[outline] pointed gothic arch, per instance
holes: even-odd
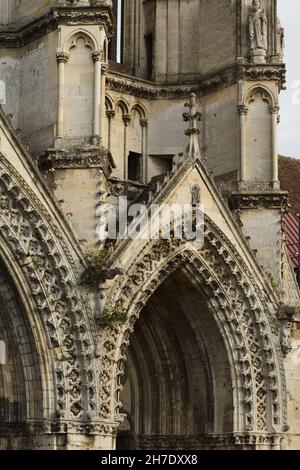
[[[71,433],[88,437],[103,436],[111,436],[118,425],[103,425],[96,419],[100,409],[99,396],[99,384],[97,374],[99,360],[95,355],[94,318],[87,306],[83,303],[79,289],[80,272],[66,244],[64,232],[52,218],[46,209],[19,174],[4,157],[0,154],[0,261],[2,266],[4,259],[6,267],[2,269],[9,291],[3,298],[5,291],[0,289],[0,297],[4,299],[8,313],[19,317],[18,336],[22,330],[24,339],[20,342],[20,348],[27,347],[28,351],[22,350],[20,363],[9,364],[15,388],[20,390],[15,399],[21,399],[22,412],[17,416],[21,429],[17,431],[16,422],[9,424],[9,414],[4,414],[0,434],[0,442],[4,447],[17,432],[31,440],[29,446],[38,448],[63,433]],[[14,344],[14,338],[8,336],[3,339],[7,343],[9,356]],[[18,292],[18,305],[9,304],[12,291]],[[14,331],[6,325],[4,330],[12,335]],[[0,389],[6,387],[0,377]],[[24,441],[20,447],[29,445]],[[68,445],[72,446],[71,436]],[[57,445],[63,445],[58,440]],[[30,379],[26,380],[26,373]],[[8,316],[6,322],[11,320]]]
[[[87,30],[83,28],[79,28],[70,33],[65,40],[62,49],[63,52],[69,53],[72,48],[77,46],[76,45],[76,44],[79,39],[83,39],[85,42],[85,46],[92,51],[96,51],[99,50],[99,46],[98,42],[94,36]]]
[[[263,84],[256,84],[252,86],[251,86],[245,95],[243,100],[243,104],[247,106],[248,106],[253,99],[253,96],[257,93],[262,93],[264,97],[264,100],[271,106],[278,106],[278,103],[275,98],[271,90]]]
[[[217,329],[222,337],[230,370],[232,387],[232,435],[239,435],[242,443],[246,443],[248,433],[254,435],[250,445],[256,446],[263,445],[267,448],[279,448],[281,440],[286,430],[286,389],[282,355],[276,323],[276,307],[270,312],[270,306],[274,301],[271,293],[266,294],[240,257],[233,245],[207,216],[205,222],[205,245],[200,251],[195,250],[190,243],[184,242],[160,240],[155,242],[149,242],[127,268],[126,273],[110,294],[110,299],[122,299],[128,311],[127,323],[121,328],[106,329],[103,336],[102,379],[103,383],[101,395],[103,417],[108,419],[119,413],[121,404],[120,400],[121,382],[126,354],[137,320],[151,297],[167,278],[179,268],[187,268],[192,275],[193,282],[197,283],[205,294]],[[217,426],[221,446],[228,445],[227,439]],[[211,439],[211,446],[217,445],[213,433],[204,438]]]

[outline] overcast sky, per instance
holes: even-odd
[[[287,65],[287,90],[281,93],[280,97],[281,115],[281,123],[279,129],[279,150],[280,154],[300,158],[300,0],[278,0],[278,14],[285,29],[286,44],[285,55],[285,61]]]

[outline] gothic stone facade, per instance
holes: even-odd
[[[280,189],[276,148],[280,93],[286,80],[283,59],[284,33],[277,16],[276,0],[145,0],[113,2],[109,0],[2,0],[0,6],[0,86],[2,106],[0,117],[0,448],[5,449],[300,449],[300,375],[299,290],[286,248],[282,221],[288,204],[288,194]],[[108,252],[107,269],[89,288],[81,283],[82,273],[90,272],[88,254],[103,253],[96,230],[105,220],[105,204],[117,204],[120,194],[145,203],[150,212],[150,204],[189,204],[199,198],[205,209],[205,239],[202,248],[188,239],[117,240],[104,249]],[[183,115],[190,123],[187,151],[181,112],[192,94],[190,111]],[[121,305],[123,322],[109,322],[106,318]],[[196,123],[201,133],[198,145]]]

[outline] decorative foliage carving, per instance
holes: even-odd
[[[102,148],[82,148],[78,149],[74,148],[68,151],[57,149],[48,150],[45,154],[40,157],[39,162],[40,169],[44,171],[56,169],[77,168],[101,168],[107,177],[111,174],[112,168],[114,168],[115,164],[111,155],[106,149]]]

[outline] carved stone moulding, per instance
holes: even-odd
[[[0,437],[17,436],[24,436],[30,434],[34,435],[41,434],[67,434],[65,433],[84,435],[100,435],[105,436],[109,435],[116,436],[119,424],[120,423],[115,423],[103,421],[92,421],[94,420],[87,421],[65,420],[42,420],[40,421],[28,421],[25,423],[12,423],[14,422],[6,423],[7,422],[1,423],[0,432]]]
[[[249,193],[233,193],[230,198],[230,207],[235,210],[240,209],[274,209],[287,210],[288,206],[288,193],[284,191],[274,192],[268,191],[270,192],[265,192],[257,193],[253,192]]]
[[[115,33],[115,22],[110,7],[104,5],[100,6],[78,7],[74,8],[71,4],[70,6],[52,8],[50,12],[27,25],[19,29],[12,26],[8,26],[9,30],[0,30],[0,47],[11,48],[21,47],[57,29],[60,24],[70,25],[81,25],[90,24],[103,25],[106,31],[107,36],[110,37]]]
[[[115,168],[115,164],[111,154],[109,151],[103,148],[80,148],[67,151],[68,150],[56,149],[48,149],[39,159],[39,166],[42,171],[51,171],[61,169],[70,169],[79,168],[83,169],[92,168],[101,168],[107,177],[111,174],[113,168]]]
[[[151,86],[142,82],[138,83],[138,79],[133,81],[128,78],[117,76],[112,73],[109,74],[107,78],[107,89],[121,93],[132,95],[136,97],[150,100],[155,99],[166,99],[189,98],[192,93],[202,96],[211,92],[231,85],[235,83],[235,76],[229,71],[225,71],[216,75],[213,77],[203,80],[199,79],[188,85],[173,85],[159,86],[154,83]]]
[[[264,64],[263,66],[259,65],[255,65],[246,65],[243,67],[239,67],[238,73],[240,77],[245,79],[253,81],[268,80],[274,80],[279,82],[280,89],[284,89],[284,86],[286,82],[286,68],[285,64]]]
[[[107,30],[108,37],[112,36],[115,30],[115,23],[111,8],[107,5],[99,5],[95,2],[95,6],[79,7],[75,8],[71,6],[67,7],[52,8],[54,19],[55,17],[59,25],[63,23],[69,25],[88,24],[102,24]]]
[[[235,84],[238,80],[242,79],[254,81],[267,80],[273,80],[278,81],[281,90],[286,82],[285,75],[286,71],[284,65],[264,65],[264,67],[244,64],[246,65],[235,65],[228,69],[228,68],[215,73],[213,76],[205,78],[200,77],[192,83],[188,85],[171,85],[162,86],[147,84],[141,81],[131,79],[120,74],[110,73],[107,78],[107,89],[121,93],[132,95],[136,97],[150,100],[155,99],[165,99],[188,98],[191,93],[196,93],[200,97],[218,90]]]
[[[168,450],[196,450],[231,449],[250,450],[261,449],[278,450],[286,447],[286,435],[282,434],[244,433],[230,433],[226,434],[210,434],[199,436],[160,436],[156,435],[152,436],[142,435],[137,436],[138,445],[140,449]]]

